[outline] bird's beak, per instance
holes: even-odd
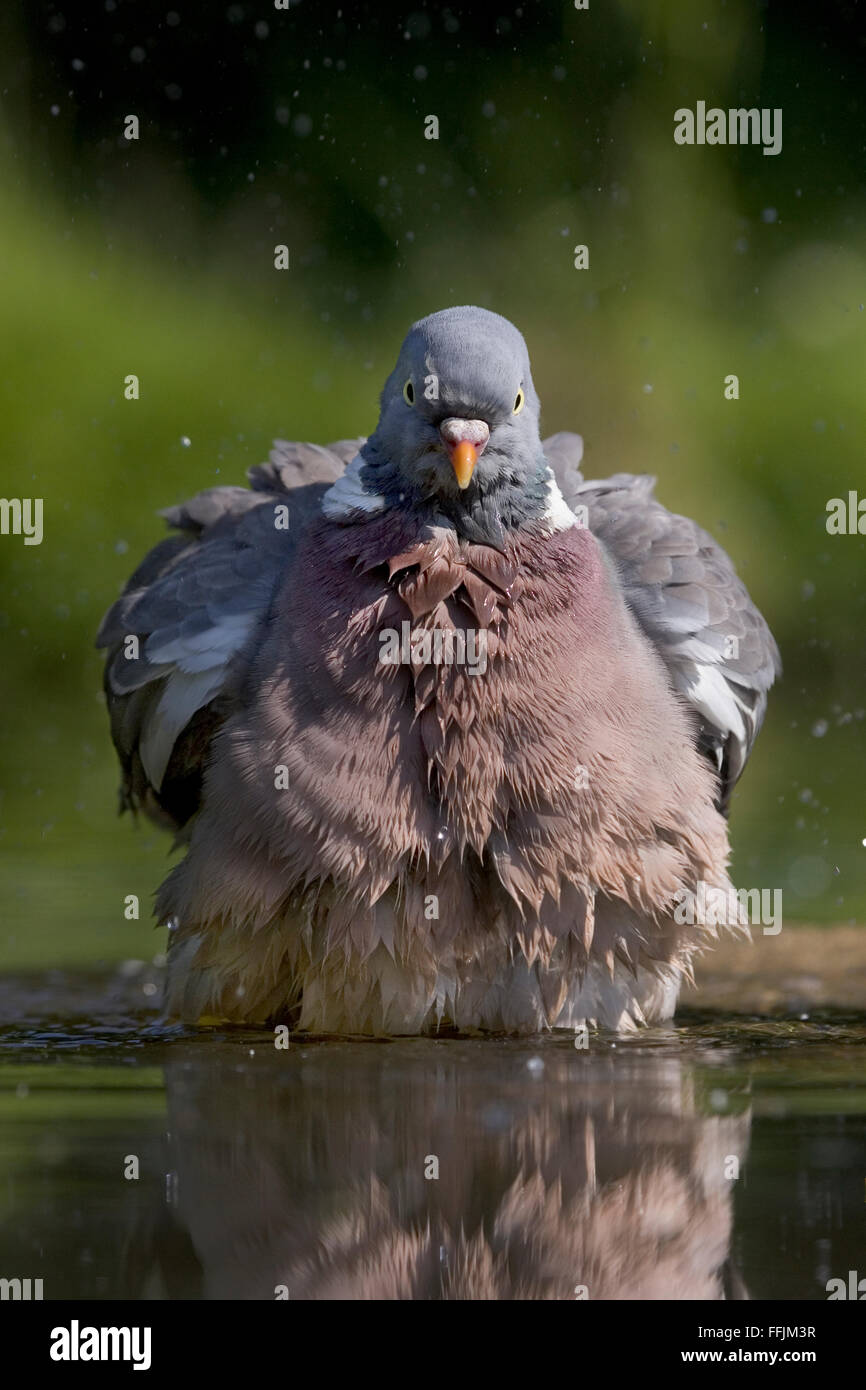
[[[489,441],[489,427],[485,421],[476,419],[467,419],[460,417],[449,417],[440,424],[439,433],[447,449],[458,487],[462,490],[469,486],[479,457]]]
[[[478,451],[475,445],[467,441],[461,441],[449,451],[451,464],[459,487],[462,491],[469,485],[478,459]]]

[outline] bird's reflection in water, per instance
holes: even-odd
[[[304,1045],[281,1052],[258,1044],[254,1054],[169,1064],[168,1211],[157,1240],[175,1253],[150,1249],[167,1278],[150,1295],[238,1299],[312,1299],[575,1299],[584,1288],[589,1299],[713,1299],[746,1295],[729,1262],[735,1164],[744,1161],[749,1117],[714,1116],[701,1096],[707,1075],[667,1055],[581,1051],[550,1043],[532,1052],[524,1043],[421,1042]],[[180,1275],[178,1240],[185,1240],[197,1278]]]

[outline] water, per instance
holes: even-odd
[[[45,1298],[275,1298],[529,1298],[573,1299],[584,1287],[590,1298],[826,1298],[826,1280],[866,1268],[866,1019],[861,1015],[828,1012],[778,1019],[689,1012],[673,1027],[646,1031],[633,1039],[593,1039],[585,1052],[568,1036],[518,1040],[293,1041],[281,1051],[268,1033],[167,1026],[139,1002],[148,980],[54,975],[3,981],[0,1000],[0,1276],[43,1278]]]

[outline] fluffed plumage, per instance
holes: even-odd
[[[700,882],[728,892],[726,807],[762,719],[779,658],[774,641],[721,548],[692,522],[668,513],[652,496],[653,479],[619,474],[603,483],[582,480],[580,437],[561,433],[542,444],[526,346],[512,324],[482,309],[436,313],[412,328],[384,390],[379,424],[372,438],[321,447],[277,441],[268,464],[250,471],[251,489],[215,487],[164,514],[179,532],[153,549],[107,615],[97,641],[108,650],[105,688],[124,776],[122,803],[175,827],[188,852],[159,891],[158,913],[172,925],[167,1002],[171,1014],[260,1022],[282,1017],[314,1033],[416,1033],[442,1026],[526,1031],[588,1023],[617,1029],[671,1016],[691,956],[716,930],[676,923],[673,907]]]

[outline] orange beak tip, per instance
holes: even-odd
[[[461,490],[466,488],[471,480],[478,458],[477,446],[466,440],[459,442],[451,452],[451,462],[458,485]]]

